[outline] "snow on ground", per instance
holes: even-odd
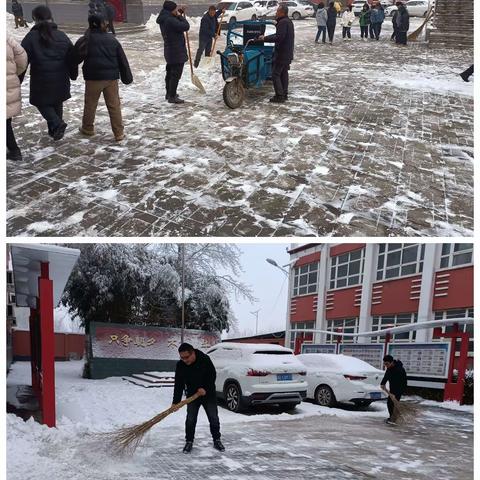
[[[134,72],[134,85],[120,87],[127,139],[119,144],[113,142],[108,117],[102,102],[97,113],[96,136],[84,139],[77,131],[83,108],[83,81],[80,77],[72,86],[72,99],[65,103],[65,116],[69,126],[65,139],[55,144],[45,135],[45,124],[34,107],[28,105],[28,74],[22,87],[24,114],[13,122],[26,159],[22,163],[8,162],[8,235],[195,236],[277,236],[292,235],[471,236],[473,227],[473,82],[464,83],[457,74],[471,63],[471,50],[437,50],[420,43],[401,48],[388,41],[392,24],[385,22],[382,41],[360,42],[357,27],[353,27],[353,41],[343,42],[338,27],[334,46],[313,44],[316,28],[314,19],[295,22],[297,48],[290,72],[291,84],[288,104],[275,106],[267,102],[273,91],[270,84],[248,91],[244,107],[230,111],[222,101],[223,81],[217,56],[211,66],[204,62],[195,72],[208,92],[202,96],[192,84],[187,63],[178,92],[187,102],[179,108],[163,100],[165,68],[161,37],[152,17],[145,31],[137,35],[120,37]],[[194,52],[197,44],[198,19],[192,19],[191,43]],[[13,33],[19,40],[26,30],[17,29]],[[222,51],[226,42],[223,35],[217,46]],[[412,30],[420,20],[414,19]]]
[[[182,478],[221,480],[274,480],[281,478],[288,480],[303,478],[306,470],[309,477],[335,480],[379,478],[383,480],[451,480],[454,474],[456,480],[470,479],[473,471],[473,416],[465,412],[425,407],[415,424],[390,428],[383,423],[386,414],[385,403],[379,402],[367,412],[323,408],[303,402],[294,415],[265,413],[254,415],[234,414],[223,408],[219,408],[223,437],[228,451],[222,454],[213,450],[204,412],[200,411],[194,451],[189,457],[182,454],[185,410],[172,414],[155,427],[131,458],[112,455],[103,438],[93,433],[110,431],[122,426],[140,423],[170,406],[172,389],[144,389],[117,378],[101,380],[81,379],[83,361],[56,362],[57,428],[50,429],[31,420],[26,422],[12,414],[7,415],[7,479],[12,480],[38,480],[48,478],[56,480],[112,480],[120,478],[130,480],[178,480]],[[15,386],[29,383],[29,362],[16,362],[7,378],[10,395],[15,392]],[[452,466],[451,458],[458,460]]]
[[[405,396],[404,399],[409,401],[413,400],[417,402],[421,405],[442,408],[449,410],[453,410],[473,414],[474,412],[474,405],[460,405],[460,403],[455,401],[447,401],[439,402],[431,400],[425,400],[420,397]]]

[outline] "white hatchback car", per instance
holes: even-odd
[[[223,21],[222,23],[233,23],[237,21],[256,20],[259,16],[257,9],[252,2],[248,1],[232,2],[227,8],[224,14]]]
[[[288,6],[288,16],[295,20],[297,20],[308,17],[312,17],[314,12],[313,5],[303,3],[299,1],[284,1],[280,4]]]
[[[216,386],[217,396],[225,400],[227,408],[235,413],[250,406],[264,404],[277,404],[287,410],[293,408],[306,397],[307,387],[305,366],[298,359],[290,349],[277,345],[263,344],[230,343],[226,342],[214,346],[206,352],[210,357],[217,371]]]
[[[315,400],[321,406],[333,406],[337,403],[348,403],[365,407],[376,401],[383,400],[387,398],[384,392],[379,388],[384,372],[359,359],[350,356],[331,354],[301,354],[296,357],[306,366],[308,387],[307,398]]]
[[[425,17],[427,14],[430,7],[429,1],[421,0],[411,0],[404,3],[407,9],[410,16],[415,17]],[[385,12],[385,16],[393,16],[393,13],[399,8],[395,5],[388,7]]]
[[[276,10],[278,6],[278,0],[258,0],[253,2],[254,5],[257,9],[257,14],[259,18],[275,18]]]

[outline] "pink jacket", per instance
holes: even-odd
[[[18,76],[26,70],[28,63],[28,58],[26,52],[16,40],[7,35],[6,56],[7,91],[6,99],[7,101],[7,107],[6,111],[7,115],[7,119],[17,116],[21,113],[21,95],[20,82]]]

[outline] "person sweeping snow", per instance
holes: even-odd
[[[216,377],[216,371],[212,362],[208,356],[187,343],[182,343],[179,348],[180,361],[176,364],[174,391],[172,404],[172,408],[179,404],[185,387],[188,398],[196,393],[201,396],[187,405],[186,431],[186,442],[182,452],[186,453],[190,453],[193,447],[196,426],[199,409],[203,406],[209,421],[214,448],[220,451],[226,450],[220,439],[221,438],[217,404],[215,383]]]
[[[389,413],[389,418],[385,420],[386,423],[396,425],[395,403],[400,401],[401,396],[405,393],[407,386],[407,375],[405,370],[401,361],[392,359],[394,358],[390,355],[385,355],[383,359],[383,363],[386,370],[380,386],[388,395],[387,406]],[[387,381],[391,390],[387,390],[386,385]]]

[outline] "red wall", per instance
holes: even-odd
[[[314,252],[316,253],[309,254],[302,257],[298,259],[295,263],[296,267],[305,265],[310,263],[317,262],[320,260],[320,252]]]
[[[73,334],[55,333],[55,359],[68,359],[71,353],[76,354],[80,359],[83,355],[85,344],[85,339],[83,334]],[[30,357],[30,331],[13,330],[13,336],[12,340],[13,344],[13,357]]]
[[[355,317],[359,316],[362,287],[360,285],[355,287],[347,288],[339,290],[332,290],[327,292],[326,299],[326,318],[330,319],[351,317]]]
[[[385,281],[374,283],[372,289],[372,306],[371,311],[372,315],[400,314],[403,313],[417,312],[419,303],[420,282],[414,280],[422,279],[420,275],[396,280]],[[381,302],[378,304],[373,304],[376,302]]]
[[[473,306],[473,266],[461,268],[445,270],[436,273],[435,278],[435,286],[433,302],[433,310],[436,311],[457,308],[467,308]],[[446,290],[444,287],[448,287]]]
[[[346,253],[360,249],[365,247],[365,244],[359,243],[353,243],[351,244],[343,244],[335,246],[330,249],[330,255],[331,257]]]
[[[316,319],[316,315],[317,293],[312,295],[302,296],[292,298],[291,302],[290,311],[290,318],[291,322],[297,322],[312,321]]]

